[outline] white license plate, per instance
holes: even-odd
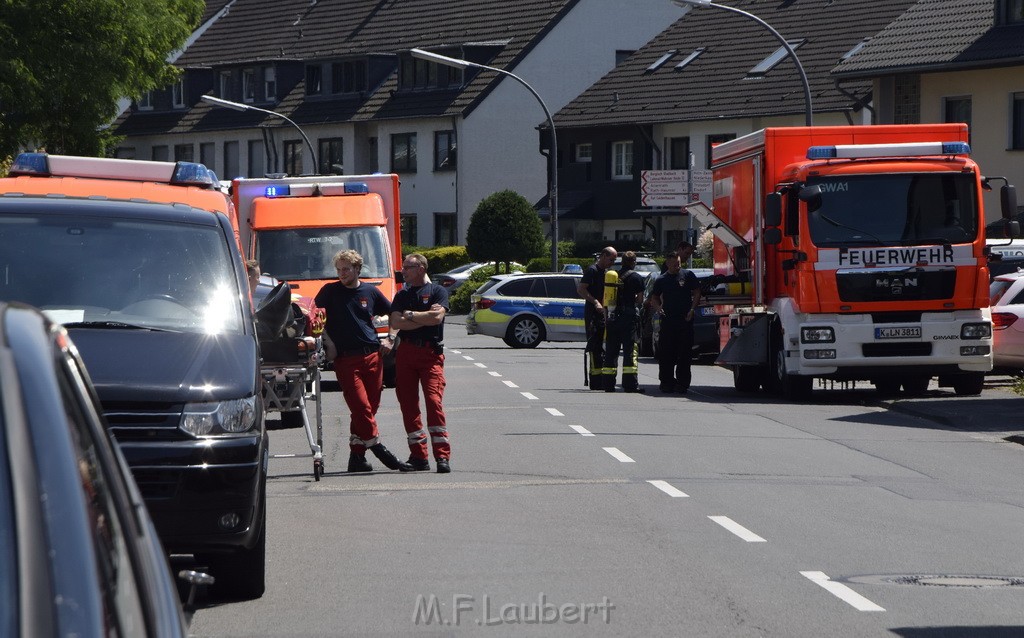
[[[897,339],[920,338],[922,335],[920,327],[887,327],[883,328],[875,328],[875,339]]]

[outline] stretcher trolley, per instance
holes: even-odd
[[[291,292],[287,282],[280,282],[265,298],[256,312],[257,320],[256,326],[260,344],[262,389],[265,411],[279,412],[284,425],[302,425],[310,448],[310,454],[271,454],[273,458],[311,457],[313,461],[313,474],[316,481],[323,475],[321,377],[320,367],[324,356],[322,337],[309,335],[307,319],[299,306],[291,302]],[[314,403],[313,424],[306,409],[307,400]]]

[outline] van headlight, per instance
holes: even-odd
[[[179,427],[186,432],[195,436],[202,436],[243,433],[252,429],[256,422],[256,396],[219,402],[193,403],[186,404]]]

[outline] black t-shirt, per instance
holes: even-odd
[[[689,270],[682,270],[674,275],[667,272],[659,276],[655,282],[652,294],[660,295],[663,309],[665,314],[663,322],[678,324],[684,323],[687,314],[692,306],[693,290],[699,289],[700,285],[695,275]]]
[[[450,310],[447,290],[438,284],[426,283],[420,287],[405,287],[397,293],[391,305],[392,312],[403,312],[409,309],[416,312],[427,311],[435,303],[441,305],[446,311]],[[411,338],[439,343],[443,343],[443,331],[444,321],[435,326],[425,326],[415,329],[401,329],[398,337]]]
[[[604,304],[604,299],[605,277],[606,269],[599,268],[596,262],[585,270],[581,280],[582,283],[585,284],[588,291],[599,303]],[[593,307],[589,303],[585,306],[588,310]]]
[[[624,278],[620,279],[618,296],[617,301],[617,310],[627,308],[635,311],[637,296],[645,290],[645,281],[642,275],[635,271],[628,271],[624,273]]]
[[[355,288],[349,288],[339,281],[325,284],[315,298],[315,304],[326,311],[326,322],[325,329],[338,350],[351,350],[379,345],[377,334],[372,322],[373,316],[388,316],[391,311],[391,305],[383,294],[373,285],[362,282]]]

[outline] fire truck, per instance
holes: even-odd
[[[732,293],[716,300],[722,347],[717,363],[732,370],[736,390],[747,392],[764,388],[796,401],[810,396],[815,378],[847,381],[868,380],[885,395],[923,393],[936,375],[941,387],[952,387],[958,395],[979,395],[986,372],[992,368],[992,339],[982,191],[999,179],[1003,218],[1016,212],[1016,190],[1002,177],[984,177],[970,156],[966,126],[961,124],[767,128],[716,146],[712,153],[714,211],[699,201],[684,208],[715,234],[714,268]]]
[[[313,299],[324,284],[338,279],[332,257],[342,249],[355,249],[363,258],[362,281],[378,286],[385,297],[392,300],[397,290],[396,273],[400,272],[402,260],[400,234],[399,179],[393,173],[376,175],[239,178],[232,181],[231,193],[240,221],[240,239],[246,255],[259,261],[263,271],[290,283],[296,295]],[[380,337],[386,336],[388,327],[387,318],[376,318]]]

